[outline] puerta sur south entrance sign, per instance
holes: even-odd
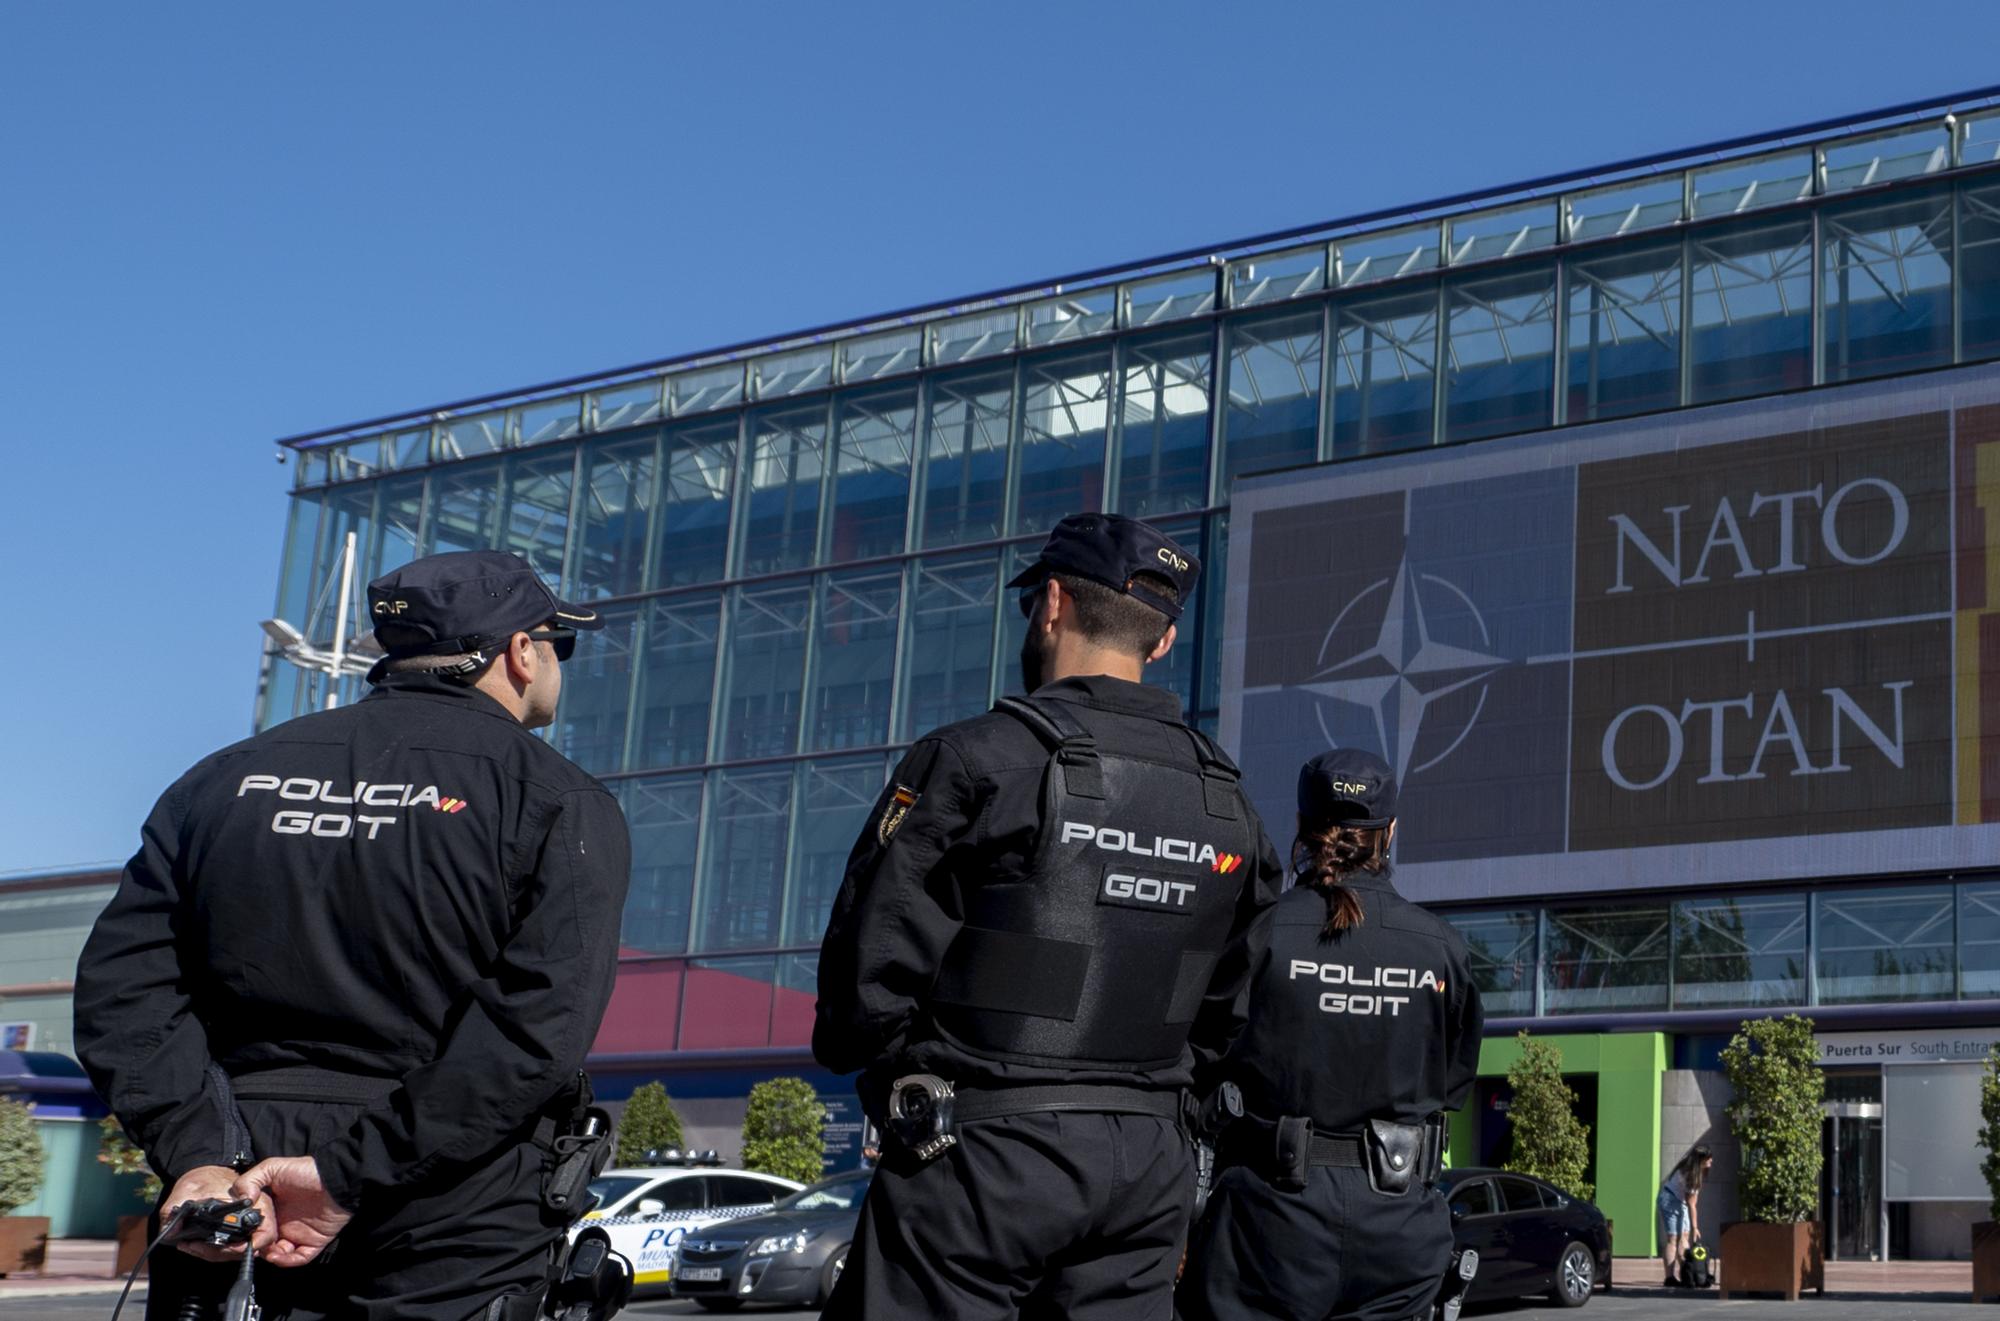
[[[1222,729],[1274,834],[1288,838],[1296,767],[1327,746],[1360,746],[1381,754],[1402,777],[1399,879],[1412,897],[1448,900],[1991,865],[2000,847],[2000,370],[1967,369],[1250,478],[1232,499]]]

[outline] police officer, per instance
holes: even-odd
[[[1195,1233],[1177,1303],[1188,1320],[1257,1317],[1402,1321],[1428,1314],[1451,1255],[1452,1233],[1446,1206],[1434,1186],[1443,1151],[1442,1110],[1460,1107],[1474,1085],[1483,1013],[1462,940],[1449,924],[1398,896],[1389,878],[1397,786],[1391,768],[1367,752],[1339,748],[1306,764],[1298,782],[1298,832],[1291,856],[1297,883],[1280,901],[1249,992],[1249,1023],[1222,1072],[1241,1089],[1243,1115],[1221,1133],[1215,1191]]]
[[[866,1067],[859,1090],[885,1144],[828,1317],[1000,1319],[1033,1307],[1073,1318],[1166,1318],[1194,1191],[1190,1144],[1178,1116],[1193,1070],[1217,1063],[1243,1024],[1239,998],[1282,873],[1224,754],[1184,724],[1174,695],[1139,683],[1143,665],[1166,656],[1199,571],[1195,557],[1144,523],[1095,513],[1062,520],[1035,564],[1011,583],[1030,624],[1021,659],[1026,696],[921,738],[899,765],[852,852],[822,946],[814,1052],[837,1073]]]
[[[602,627],[595,613],[559,601],[519,556],[479,550],[423,558],[371,583],[367,593],[383,658],[368,675],[375,689],[358,704],[293,720],[205,758],[164,793],[79,961],[75,999],[79,1052],[98,1090],[167,1184],[162,1211],[200,1197],[253,1196],[274,1212],[257,1242],[265,1264],[296,1268],[257,1275],[267,1319],[534,1317],[556,1245],[573,1212],[549,1207],[543,1189],[564,1129],[589,1098],[578,1068],[609,1000],[630,847],[620,808],[603,787],[530,731],[552,721],[576,630]],[[185,1294],[225,1291],[234,1268],[155,1253],[148,1317],[170,1317]]]

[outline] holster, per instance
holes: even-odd
[[[542,1314],[543,1293],[539,1291],[529,1294],[510,1292],[494,1299],[480,1315],[479,1321],[538,1321]]]
[[[1443,1127],[1441,1117],[1434,1116],[1420,1125],[1405,1125],[1377,1119],[1369,1120],[1362,1134],[1370,1183],[1373,1190],[1382,1195],[1399,1196],[1409,1191],[1412,1186],[1428,1186],[1435,1182],[1441,1172],[1443,1152]]]
[[[1306,1188],[1308,1172],[1311,1166],[1312,1126],[1310,1118],[1302,1116],[1286,1116],[1278,1119],[1272,1127],[1273,1142],[1268,1177],[1273,1186],[1283,1191],[1298,1192]]]
[[[537,1124],[536,1138],[550,1155],[545,1164],[542,1192],[544,1204],[551,1210],[574,1217],[583,1213],[588,1184],[605,1167],[611,1154],[611,1119],[608,1112],[592,1104],[594,1096],[587,1076],[579,1070],[573,1088],[566,1090]]]

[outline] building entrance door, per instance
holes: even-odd
[[[1822,1192],[1821,1203],[1828,1258],[1838,1260],[1881,1260],[1883,1256],[1882,1222],[1883,1108],[1879,1101],[1836,1100],[1824,1102]]]

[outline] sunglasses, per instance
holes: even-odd
[[[566,662],[573,654],[577,638],[576,630],[561,626],[552,626],[548,628],[527,632],[526,636],[533,641],[551,643],[558,662]]]

